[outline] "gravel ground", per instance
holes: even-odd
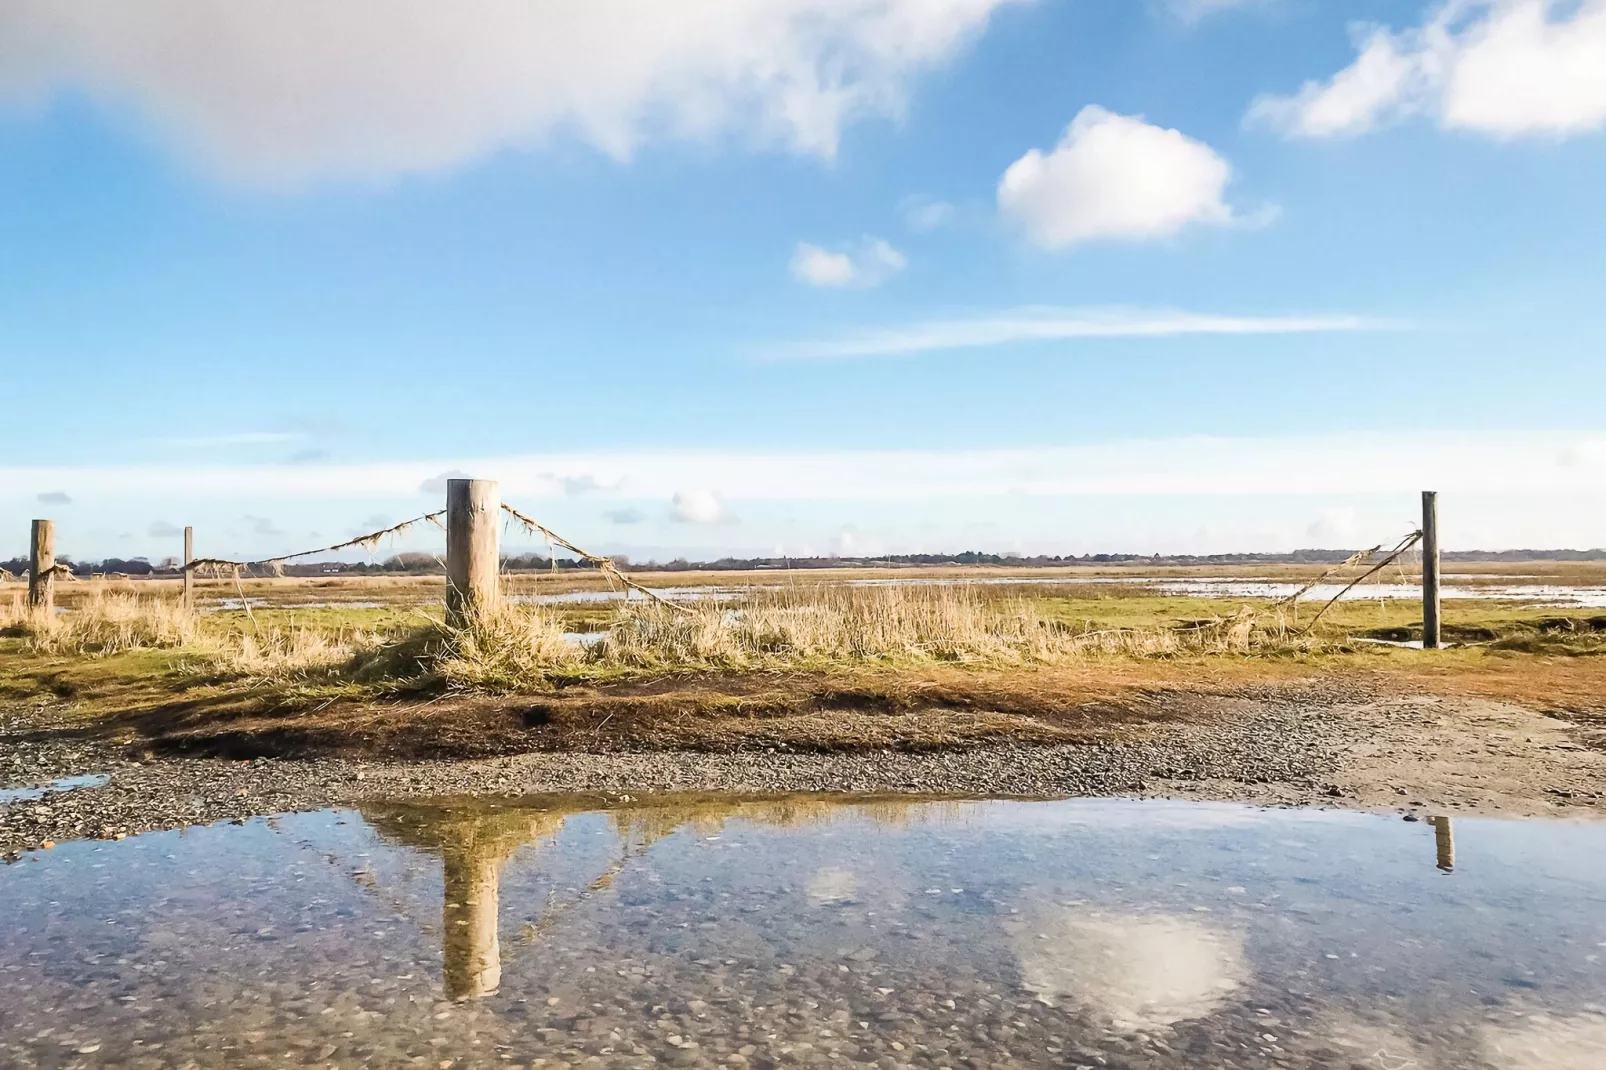
[[[0,788],[39,786],[62,776],[108,774],[106,785],[0,802],[0,854],[9,857],[73,838],[118,838],[143,832],[377,799],[577,792],[899,792],[964,796],[1072,797],[1077,796],[1187,797],[1272,804],[1589,816],[1606,810],[1606,756],[1585,730],[1520,708],[1475,700],[1380,696],[1326,683],[1279,690],[1248,689],[1235,696],[1176,695],[1190,706],[1186,719],[1129,730],[1102,742],[1066,746],[992,745],[937,752],[784,753],[772,749],[723,753],[541,753],[474,761],[249,760],[132,757],[120,747],[51,735],[47,713],[11,711],[0,728]]]

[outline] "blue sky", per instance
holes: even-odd
[[[459,471],[504,481],[504,495],[581,543],[642,556],[923,550],[1194,551],[1373,544],[1406,530],[1422,485],[1443,490],[1448,546],[1606,545],[1606,429],[1598,404],[1606,385],[1606,0],[1465,0],[1445,4],[1233,0],[691,0],[660,12],[628,1],[476,0],[447,9],[418,0],[256,3],[15,0],[0,11],[0,350],[12,399],[0,436],[0,558],[25,548],[27,518],[51,514],[79,557],[171,553],[172,527],[193,522],[207,552],[268,555],[340,537],[433,508],[435,476]]]

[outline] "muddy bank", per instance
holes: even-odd
[[[1590,817],[1606,814],[1606,726],[1558,718],[1491,700],[1384,694],[1328,683],[1217,694],[1155,695],[1156,716],[1144,723],[1116,723],[1078,743],[987,742],[914,752],[879,747],[804,753],[760,745],[717,752],[658,750],[540,752],[472,760],[228,759],[133,754],[126,743],[87,738],[39,712],[11,711],[0,733],[0,784],[11,789],[75,775],[107,773],[106,784],[0,803],[0,853],[10,855],[78,837],[114,838],[154,830],[381,799],[586,792],[605,795],[703,791],[742,793],[847,792],[1039,797],[1108,796],[1197,798],[1281,805],[1337,806],[1401,811]]]

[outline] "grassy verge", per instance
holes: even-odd
[[[678,610],[652,604],[519,606],[460,630],[444,628],[435,610],[400,600],[359,606],[325,605],[187,614],[152,588],[90,584],[73,591],[71,610],[47,621],[30,617],[17,602],[0,614],[0,708],[50,708],[70,731],[213,753],[366,753],[462,755],[583,746],[836,748],[957,746],[985,740],[1074,741],[1176,715],[1184,704],[1153,701],[1158,692],[1205,694],[1324,676],[1358,674],[1404,688],[1467,693],[1591,715],[1606,699],[1606,619],[1468,600],[1454,603],[1449,638],[1475,645],[1429,654],[1362,641],[1420,635],[1414,605],[1398,602],[1351,602],[1337,606],[1308,634],[1294,614],[1274,605],[1159,596],[1124,585],[880,587],[809,585],[767,588]],[[577,631],[603,634],[587,646],[566,637]]]

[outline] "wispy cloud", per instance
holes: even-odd
[[[1258,437],[1210,436],[1126,439],[1071,445],[931,450],[829,450],[803,451],[642,449],[581,454],[488,456],[456,462],[479,477],[497,479],[505,502],[569,502],[549,474],[555,470],[585,470],[622,487],[632,503],[683,495],[684,513],[709,516],[711,504],[754,500],[886,502],[973,496],[1327,493],[1373,493],[1435,487],[1448,492],[1566,494],[1606,492],[1606,429],[1429,431],[1404,430]],[[325,515],[333,502],[398,512],[416,507],[419,483],[447,466],[437,460],[288,468],[274,464],[0,468],[0,507],[29,508],[39,485],[72,486],[81,499],[124,512],[130,503],[218,501],[262,503],[249,511],[263,517],[270,502],[303,503],[310,514]]]
[[[733,552],[784,543],[794,553],[833,546],[834,533],[852,525],[890,551],[978,546],[1031,550],[1219,550],[1277,548],[1381,538],[1411,523],[1421,488],[1441,490],[1456,547],[1594,546],[1606,523],[1606,428],[1518,431],[1485,429],[1119,439],[1038,447],[804,451],[635,449],[596,453],[462,457],[402,462],[305,466],[185,464],[0,469],[0,513],[20,520],[0,531],[22,532],[39,486],[69,486],[78,500],[64,549],[86,558],[127,548],[106,541],[126,516],[166,517],[198,525],[209,551],[251,553],[298,548],[320,540],[268,533],[345,529],[345,517],[417,515],[419,482],[453,467],[499,481],[503,499],[593,546],[639,554]],[[553,472],[593,472],[600,482],[619,484],[625,499],[609,512],[565,495]],[[179,526],[161,520],[151,526],[145,549],[167,553]],[[397,546],[437,548],[441,533],[427,526]],[[1103,499],[1095,509],[1072,504],[1079,495]]]
[[[997,346],[1025,342],[1087,338],[1160,337],[1191,335],[1245,335],[1313,333],[1398,328],[1399,324],[1350,315],[1252,316],[1206,314],[1169,310],[1027,308],[967,318],[928,321],[896,327],[869,329],[841,337],[773,346],[762,354],[772,359],[829,359],[904,356],[936,351]]]

